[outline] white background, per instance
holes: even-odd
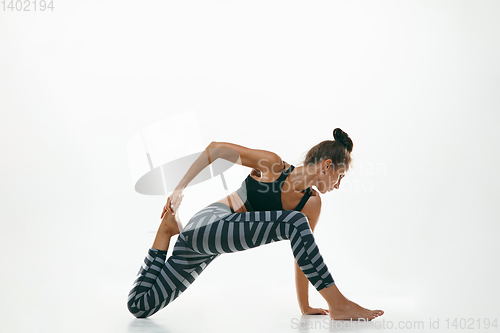
[[[441,330],[446,329],[446,319],[474,318],[466,326],[477,329],[487,319],[499,318],[499,189],[500,3],[496,1],[105,1],[54,1],[54,11],[0,11],[0,137],[1,141],[0,328],[3,332],[224,332],[288,332],[325,331],[324,316],[300,316],[295,294],[292,254],[287,240],[216,259],[183,295],[149,319],[137,320],[126,309],[127,294],[154,236],[166,196],[144,196],[134,191],[126,142],[144,127],[187,111],[195,111],[205,145],[214,140],[274,151],[288,162],[299,166],[307,150],[322,140],[331,139],[333,128],[340,127],[352,137],[354,166],[343,181],[340,189],[322,196],[323,210],[314,236],[340,290],[352,300],[367,308],[384,310],[387,314],[375,321],[423,321],[429,331],[429,320],[439,320]],[[184,225],[197,210],[226,195],[219,177],[187,189],[180,212]],[[225,174],[231,191],[238,187],[250,169],[236,165]],[[311,306],[326,307],[326,303],[311,285],[309,290]],[[184,144],[173,137],[164,144],[164,149]],[[349,331],[363,330],[352,326]]]

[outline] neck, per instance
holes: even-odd
[[[315,173],[308,173],[307,168],[303,166],[298,166],[300,167],[295,167],[293,171],[289,174],[287,178],[291,184],[293,190],[298,191],[302,191],[306,189],[311,186],[316,184],[316,177],[317,177]],[[309,172],[313,171],[310,167]]]

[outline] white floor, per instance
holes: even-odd
[[[409,313],[401,310],[397,305],[382,299],[380,303],[385,303],[386,315],[370,322],[330,321],[324,316],[301,316],[292,304],[288,304],[269,297],[263,306],[241,306],[225,304],[217,301],[213,302],[205,299],[202,305],[196,295],[186,296],[186,302],[181,306],[171,306],[146,319],[136,319],[129,314],[118,298],[99,304],[87,304],[92,310],[81,311],[68,309],[53,313],[48,309],[41,309],[37,315],[29,314],[19,315],[15,321],[10,318],[2,323],[2,332],[148,332],[153,333],[158,332],[238,332],[242,333],[251,332],[362,332],[373,330],[378,332],[399,331],[415,332],[448,331],[446,317],[433,317],[424,311],[417,313]],[[449,331],[458,332],[472,330],[449,327]],[[498,332],[498,329],[479,329],[473,331]]]
[[[128,312],[126,305],[127,294],[141,261],[142,251],[137,249],[140,245],[131,246],[131,250],[115,251],[114,258],[68,250],[66,254],[51,258],[54,254],[45,251],[43,257],[33,254],[36,281],[30,281],[28,273],[22,275],[13,262],[9,283],[13,288],[2,288],[3,303],[0,320],[2,332],[197,332],[330,332],[403,331],[413,332],[450,331],[469,331],[468,326],[477,331],[494,332],[499,330],[478,327],[498,314],[498,306],[486,295],[479,295],[474,298],[460,287],[460,281],[455,284],[449,281],[445,283],[430,272],[420,284],[404,289],[394,287],[374,276],[357,285],[351,282],[359,279],[332,266],[332,271],[338,271],[337,285],[348,298],[368,308],[385,310],[385,315],[370,322],[329,321],[327,316],[320,315],[301,316],[296,302],[289,244],[285,241],[234,254],[224,255],[214,261],[184,293],[166,307],[147,319],[137,319]],[[311,306],[322,307],[327,306],[319,294],[310,285],[309,296]],[[440,285],[441,293],[435,295],[432,283]],[[449,293],[463,293],[464,298],[454,299]],[[68,262],[72,258],[73,264],[57,264],[57,259]],[[456,328],[452,326],[454,318],[458,320]],[[469,289],[478,288],[471,283]],[[28,258],[19,250],[23,258]],[[148,233],[144,238],[152,237]]]

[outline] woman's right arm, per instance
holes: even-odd
[[[256,169],[263,170],[265,174],[269,169],[272,173],[281,174],[282,165],[281,158],[276,154],[272,152],[264,150],[253,149],[238,145],[226,142],[218,142],[212,141],[200,155],[188,170],[177,186],[172,194],[168,199],[161,216],[167,211],[173,214],[175,210],[171,206],[175,207],[183,191],[196,176],[209,165],[219,158],[225,159],[234,163]]]
[[[295,260],[295,278],[297,298],[299,305],[299,307],[303,315],[318,314],[327,314],[327,310],[320,308],[314,308],[309,305],[309,295],[308,293],[309,281]],[[321,210],[321,197],[318,195],[314,195],[309,198],[301,212],[305,214],[306,216],[312,232],[314,233],[314,230],[318,222]]]

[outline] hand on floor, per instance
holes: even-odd
[[[328,310],[320,308],[315,308],[309,307],[309,308],[301,314],[306,315],[326,315],[330,312]]]

